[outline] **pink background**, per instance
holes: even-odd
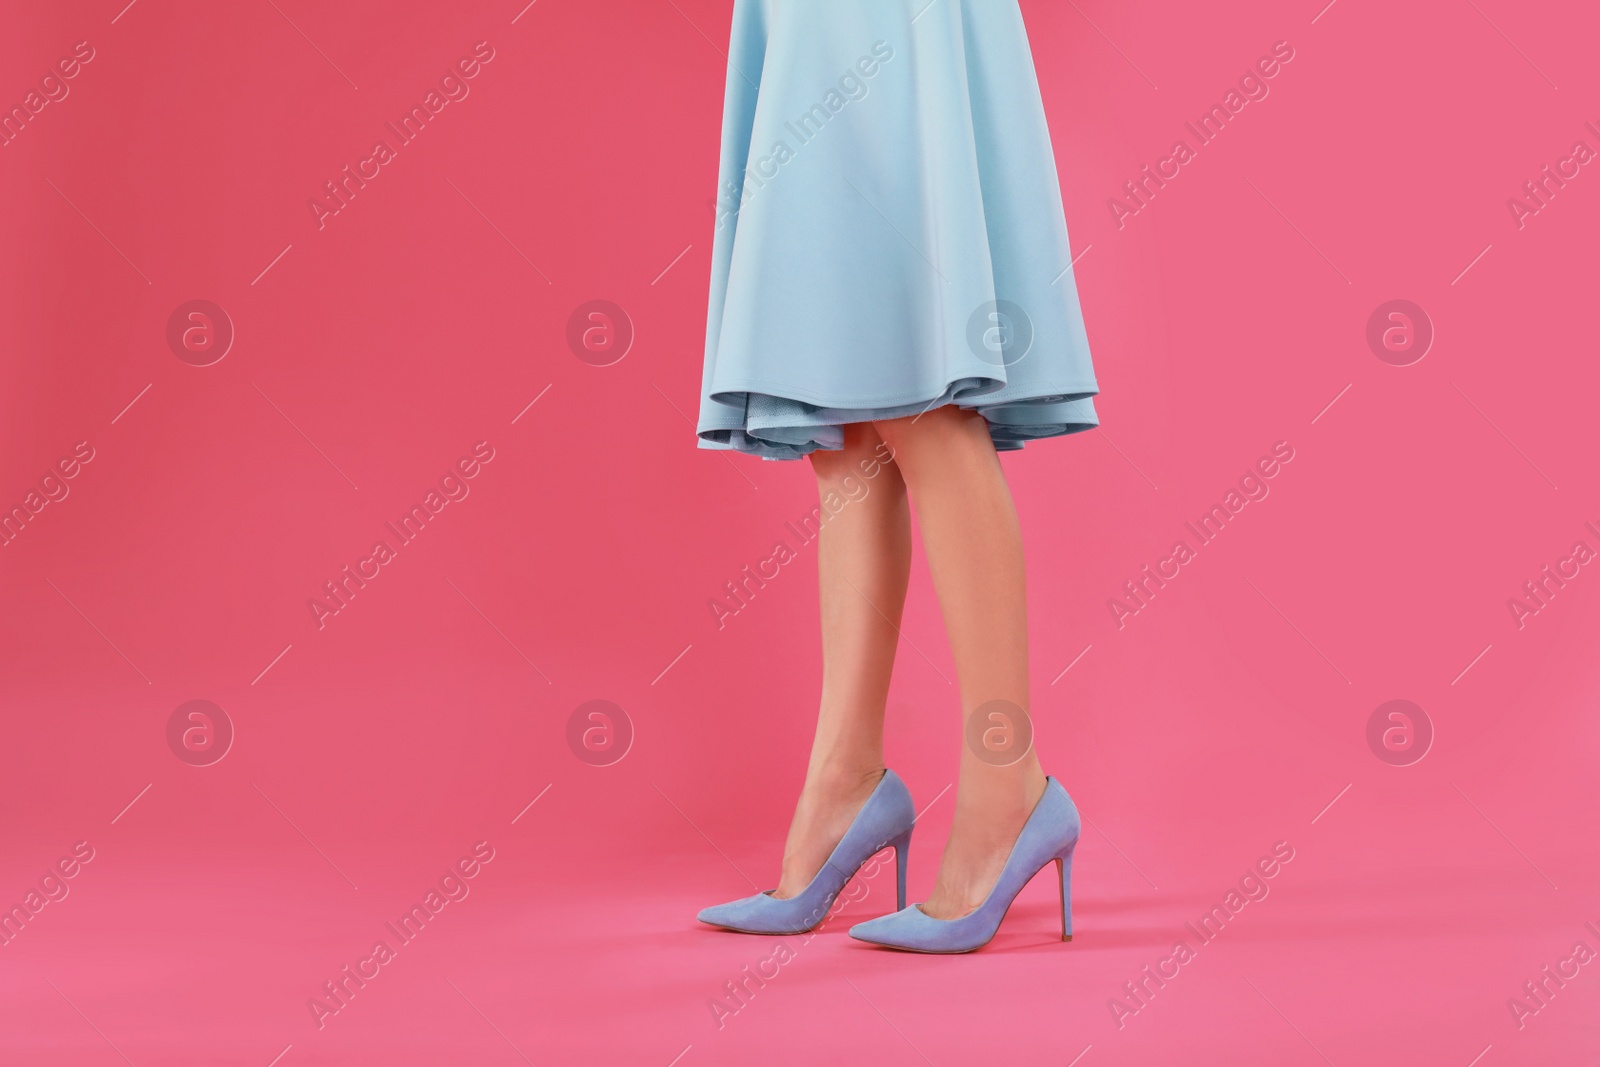
[[[0,101],[10,107],[82,39],[95,56],[0,154],[4,379],[0,389],[0,502],[9,510],[82,440],[95,456],[0,554],[5,745],[0,748],[0,903],[16,903],[80,840],[95,856],[0,952],[0,1060],[18,1064],[992,1063],[1111,1064],[1566,1064],[1600,1056],[1600,966],[1585,966],[1520,1027],[1507,1002],[1583,943],[1600,951],[1595,767],[1600,579],[1588,565],[1520,629],[1506,602],[1581,539],[1600,550],[1592,313],[1600,180],[1589,164],[1519,230],[1506,201],[1600,125],[1594,13],[1571,1],[1526,14],[1505,0],[1403,5],[1023,3],[1054,138],[1102,398],[1103,429],[1005,457],[1028,535],[1038,746],[1090,820],[1078,856],[1077,940],[1055,942],[1048,878],[1026,890],[992,946],[973,957],[925,958],[870,950],[842,932],[893,898],[881,873],[720,1027],[708,1004],[776,944],[699,927],[697,908],[772,885],[819,690],[813,545],[719,631],[707,603],[815,504],[809,470],[693,448],[729,0],[307,4],[98,1],[11,6],[0,42]],[[913,848],[912,899],[932,886],[959,745],[951,661],[919,558],[890,711],[888,755],[927,810]],[[1270,88],[1120,230],[1106,204],[1281,39],[1295,51]],[[495,56],[425,131],[320,230],[306,204],[480,40]],[[1119,630],[1107,603],[1280,440],[1295,456],[1221,535]],[[482,440],[495,451],[469,488],[319,631],[306,604]],[[420,935],[318,1030],[306,1002],[481,840],[495,855]],[[1120,1027],[1108,1002],[1135,978],[1280,840],[1295,852],[1270,886]],[[626,359],[596,368],[566,348],[567,317],[592,298],[624,306],[638,334]],[[1437,334],[1420,363],[1392,367],[1366,346],[1367,318],[1391,298],[1420,304]],[[167,347],[168,316],[194,298],[220,304],[237,330],[225,359],[196,368]],[[636,733],[620,763],[590,767],[567,746],[568,716],[589,699],[616,701]],[[1437,735],[1421,762],[1393,767],[1367,747],[1367,719],[1391,698],[1419,704]],[[191,767],[166,742],[173,709],[195,698],[220,704],[237,734],[220,763]]]

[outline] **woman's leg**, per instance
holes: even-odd
[[[918,515],[924,545],[959,676],[963,734],[974,711],[997,700],[1011,722],[1030,714],[1023,546],[1016,512],[984,419],[976,413],[946,405],[917,417],[877,422],[878,431],[892,449]],[[963,741],[953,824],[933,893],[921,909],[936,918],[954,918],[977,908],[995,885],[1010,849],[1047,785],[1034,747],[1008,766],[998,765],[1011,755],[980,757],[981,746]]]
[[[821,502],[844,503],[821,527],[818,549],[823,665],[823,681],[816,733],[804,785],[785,846],[782,877],[775,895],[782,898],[801,892],[821,868],[881,778],[884,768],[882,733],[886,701],[908,581],[911,555],[909,508],[904,481],[871,423],[845,426],[844,450],[811,453]]]

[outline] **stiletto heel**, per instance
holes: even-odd
[[[1071,878],[1074,849],[1056,857],[1061,895],[1062,941],[1072,941],[1071,894]]]
[[[897,899],[896,910],[902,910],[906,905],[906,884],[909,854],[909,848],[913,827],[908,827],[903,834],[892,842],[896,854],[897,870]]]
[[[983,903],[971,913],[951,920],[934,919],[914,904],[888,915],[851,927],[851,937],[892,948],[929,953],[964,953],[980,948],[992,939],[1013,900],[1030,879],[1053,861],[1057,862],[1062,898],[1062,940],[1071,940],[1070,893],[1071,860],[1080,833],[1080,817],[1075,805],[1057,779],[1049,776],[1044,793],[1022,829],[996,883]]]
[[[917,812],[907,787],[895,772],[887,770],[821,869],[803,891],[790,898],[775,898],[773,889],[741,899],[703,909],[697,916],[701,922],[739,932],[758,934],[799,934],[815,928],[826,918],[834,899],[867,860],[893,844],[897,858],[898,903],[904,907],[907,863],[910,837]]]

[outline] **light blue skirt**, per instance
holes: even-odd
[[[917,414],[950,403],[982,413],[998,450],[1098,425],[1092,398],[1098,392],[1077,295],[1058,179],[1031,53],[1017,0],[735,0],[724,117],[703,384],[697,429],[700,445],[786,460],[842,446],[842,425]]]

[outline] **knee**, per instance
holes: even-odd
[[[916,482],[918,471],[962,463],[981,453],[993,454],[993,446],[984,417],[977,412],[948,405],[917,415],[882,421],[873,424],[881,439],[885,442],[907,480]]]
[[[820,450],[812,452],[809,457],[822,492],[834,490],[850,498],[864,492],[864,486],[869,484],[904,493],[904,485],[890,448],[869,423],[845,426],[844,447],[838,450]]]

